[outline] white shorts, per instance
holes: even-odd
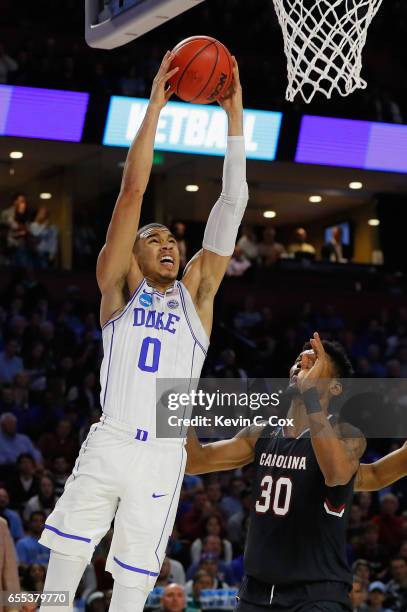
[[[39,543],[60,553],[82,557],[90,561],[95,547],[106,533],[114,520],[114,533],[105,569],[122,585],[151,590],[154,586],[162,564],[175,519],[186,462],[186,452],[182,441],[156,439],[141,441],[124,425],[104,415],[100,422],[92,426],[86,440],[82,446],[73,471],[65,486],[64,492],[47,520]]]

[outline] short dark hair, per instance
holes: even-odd
[[[17,464],[20,464],[23,459],[28,459],[33,463],[31,464],[35,465],[35,460],[33,456],[29,453],[22,453],[18,456],[17,460]]]
[[[334,364],[338,377],[344,379],[353,377],[354,373],[353,367],[347,355],[343,346],[339,342],[335,341],[322,340],[322,343],[325,350]],[[312,349],[310,342],[306,342],[303,347],[303,351]]]
[[[162,224],[158,223],[151,223],[146,225],[145,225],[138,230],[136,236],[136,242],[141,238],[142,234],[150,229],[156,228],[159,229],[166,230],[170,231],[168,227]]]

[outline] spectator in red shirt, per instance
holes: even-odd
[[[179,525],[182,536],[187,538],[192,541],[201,537],[204,533],[205,522],[208,516],[214,513],[214,508],[210,501],[209,501],[206,493],[202,491],[195,494],[192,507],[180,520]]]
[[[73,433],[71,422],[67,419],[61,419],[58,424],[55,433],[47,433],[42,436],[41,437],[38,444],[43,454],[47,467],[51,467],[53,462],[56,457],[64,457],[73,466],[79,451],[79,447],[77,439]]]
[[[398,549],[405,535],[405,519],[401,516],[396,516],[399,508],[399,502],[396,496],[388,492],[381,500],[380,514],[372,518],[372,522],[379,526],[379,542],[391,553],[395,553]]]

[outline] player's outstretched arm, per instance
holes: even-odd
[[[171,95],[171,91],[167,87],[168,80],[178,69],[169,70],[174,56],[168,51],[154,80],[149,103],[145,117],[131,146],[128,153],[123,174],[120,192],[112,216],[108,230],[105,244],[99,256],[97,266],[97,279],[102,295],[101,322],[109,318],[112,313],[124,305],[122,291],[130,272],[132,281],[136,286],[141,280],[141,275],[133,255],[133,248],[138,228],[143,197],[146,190],[151,172],[155,137],[160,113]],[[137,287],[130,287],[131,291]]]
[[[238,231],[248,202],[248,189],[246,179],[246,157],[243,130],[243,113],[242,90],[237,62],[234,57],[233,81],[231,87],[224,97],[218,100],[219,104],[224,108],[228,118],[228,144],[224,163],[222,193],[211,212],[206,227],[203,242],[203,248],[188,264],[185,271],[183,281],[193,298],[196,308],[204,326],[209,335],[211,330],[212,322],[212,307],[214,297],[221,283],[234,250]]]
[[[371,464],[361,464],[357,473],[355,484],[355,491],[375,491],[380,490],[389,486],[407,475],[407,441],[401,448],[387,455],[381,459]]]
[[[261,432],[262,428],[253,426],[245,429],[240,432],[233,438],[229,440],[223,440],[203,445],[199,441],[193,428],[189,428],[186,448],[187,452],[187,456],[186,473],[194,475],[236,469],[252,463],[254,456],[254,448],[257,440]]]

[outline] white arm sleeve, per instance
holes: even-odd
[[[222,256],[231,256],[234,250],[238,231],[247,205],[249,195],[246,179],[246,160],[244,136],[233,136],[228,138],[228,144],[224,164],[222,193],[211,212],[205,230],[203,242],[203,247],[207,250]]]

